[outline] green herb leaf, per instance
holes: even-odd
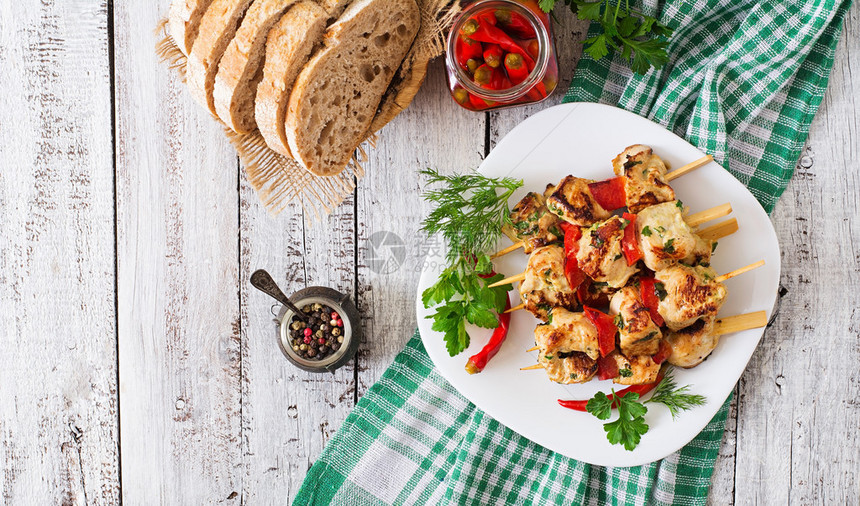
[[[706,398],[701,395],[689,393],[689,385],[678,387],[671,372],[667,372],[661,382],[657,387],[653,395],[646,403],[657,403],[664,404],[670,411],[674,420],[682,411],[706,404]]]
[[[611,411],[612,403],[604,392],[598,392],[586,403],[586,410],[601,420],[607,420],[611,415]]]
[[[645,236],[646,237],[650,237],[652,234],[652,232],[649,226],[646,225],[641,231],[641,235]]]
[[[663,246],[663,250],[667,253],[675,253],[674,243],[675,239],[674,238],[670,238],[665,242]]]
[[[661,282],[655,282],[655,291],[660,301],[664,300],[668,294],[665,288],[665,285]]]
[[[619,370],[619,375],[624,378],[631,377],[633,376],[633,372],[630,369],[624,368],[620,369]]]

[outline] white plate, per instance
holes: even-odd
[[[453,359],[446,351],[442,334],[431,329],[432,320],[425,318],[435,311],[423,307],[420,294],[435,282],[445,262],[442,256],[429,256],[420,280],[417,301],[417,319],[425,348],[441,374],[471,402],[514,431],[551,450],[576,459],[601,466],[637,466],[664,458],[690,442],[710,421],[739,380],[763,333],[763,328],[724,336],[710,358],[691,370],[674,369],[679,385],[691,385],[692,392],[707,396],[707,405],[684,412],[674,421],[665,406],[649,403],[646,419],[650,429],[633,452],[607,442],[602,422],[590,414],[564,409],[557,404],[557,399],[588,399],[597,391],[609,392],[613,382],[592,380],[589,384],[564,386],[550,382],[542,371],[519,371],[521,367],[536,364],[536,354],[524,352],[534,344],[533,331],[538,321],[527,311],[518,311],[513,316],[507,341],[481,374],[470,375],[463,369],[468,358],[482,348],[490,334],[489,330],[470,327],[471,347]],[[480,173],[493,177],[510,176],[523,179],[525,184],[510,200],[511,207],[529,191],[541,191],[547,183],[555,183],[568,174],[599,180],[613,177],[610,161],[626,146],[639,143],[648,145],[674,168],[704,156],[702,152],[669,131],[641,117],[613,107],[588,103],[558,105],[531,117],[512,130],[481,164]],[[770,317],[777,295],[780,267],[780,254],[776,234],[766,213],[749,191],[719,165],[714,162],[672,182],[677,195],[694,213],[730,201],[741,230],[721,241],[711,263],[719,274],[764,259],[767,265],[726,282],[730,294],[720,316],[767,310]],[[528,257],[520,252],[497,259],[496,271],[509,276],[524,271]],[[519,303],[516,290],[510,293],[513,306]]]

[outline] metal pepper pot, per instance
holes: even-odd
[[[296,320],[294,310],[285,305],[281,308],[277,320],[276,335],[279,347],[287,359],[296,366],[306,371],[313,372],[333,372],[351,360],[355,355],[362,339],[362,330],[360,316],[349,296],[331,288],[318,286],[313,286],[298,291],[290,296],[290,300],[301,311],[305,306],[317,303],[331,308],[338,313],[343,322],[342,333],[343,341],[335,352],[321,359],[305,358],[293,349],[291,333],[291,326]]]

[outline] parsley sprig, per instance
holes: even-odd
[[[540,8],[548,13],[560,1],[569,6],[579,19],[594,21],[600,24],[603,33],[584,40],[586,53],[596,60],[606,57],[612,50],[620,50],[622,58],[630,61],[632,70],[638,74],[646,74],[651,67],[659,69],[669,60],[667,52],[668,42],[667,38],[672,35],[673,30],[654,17],[645,14],[639,10],[630,7],[629,0],[539,0]]]
[[[678,387],[671,372],[667,372],[657,388],[651,398],[643,402],[639,401],[640,395],[635,392],[629,392],[619,398],[612,389],[612,401],[604,392],[599,392],[587,402],[586,410],[601,420],[608,420],[611,416],[612,408],[618,408],[619,418],[603,425],[609,442],[613,444],[622,444],[626,450],[631,451],[636,448],[641,440],[641,436],[648,432],[649,427],[644,418],[648,410],[645,404],[650,403],[658,403],[666,405],[675,420],[680,412],[705,404],[707,399],[703,396],[689,393],[689,385]]]
[[[489,285],[505,278],[500,274],[490,275],[493,270],[492,262],[486,252],[495,245],[502,231],[502,226],[510,221],[507,200],[524,182],[508,178],[494,179],[475,173],[445,176],[432,169],[421,171],[431,184],[443,184],[440,188],[424,193],[424,199],[435,204],[435,208],[424,221],[422,229],[429,234],[441,233],[448,245],[447,264],[436,283],[422,293],[422,302],[426,308],[438,306],[436,313],[428,317],[434,320],[432,329],[443,333],[447,351],[453,357],[469,347],[470,337],[466,329],[466,322],[485,328],[496,328],[499,323],[497,314],[503,311],[511,284],[489,289]]]

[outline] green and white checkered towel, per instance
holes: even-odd
[[[728,399],[703,432],[684,448],[661,461],[633,468],[601,468],[558,455],[509,430],[472,405],[436,372],[416,333],[385,374],[363,397],[308,474],[294,503],[298,505],[456,504],[462,505],[537,504],[705,504],[728,410]],[[842,21],[851,0],[781,2],[738,0],[647,0],[642,7],[676,30],[669,51],[672,60],[662,69],[643,76],[634,75],[620,58],[596,61],[582,57],[565,101],[597,101],[622,107],[646,117],[679,134],[715,158],[750,188],[769,212],[788,183],[825,90]]]

